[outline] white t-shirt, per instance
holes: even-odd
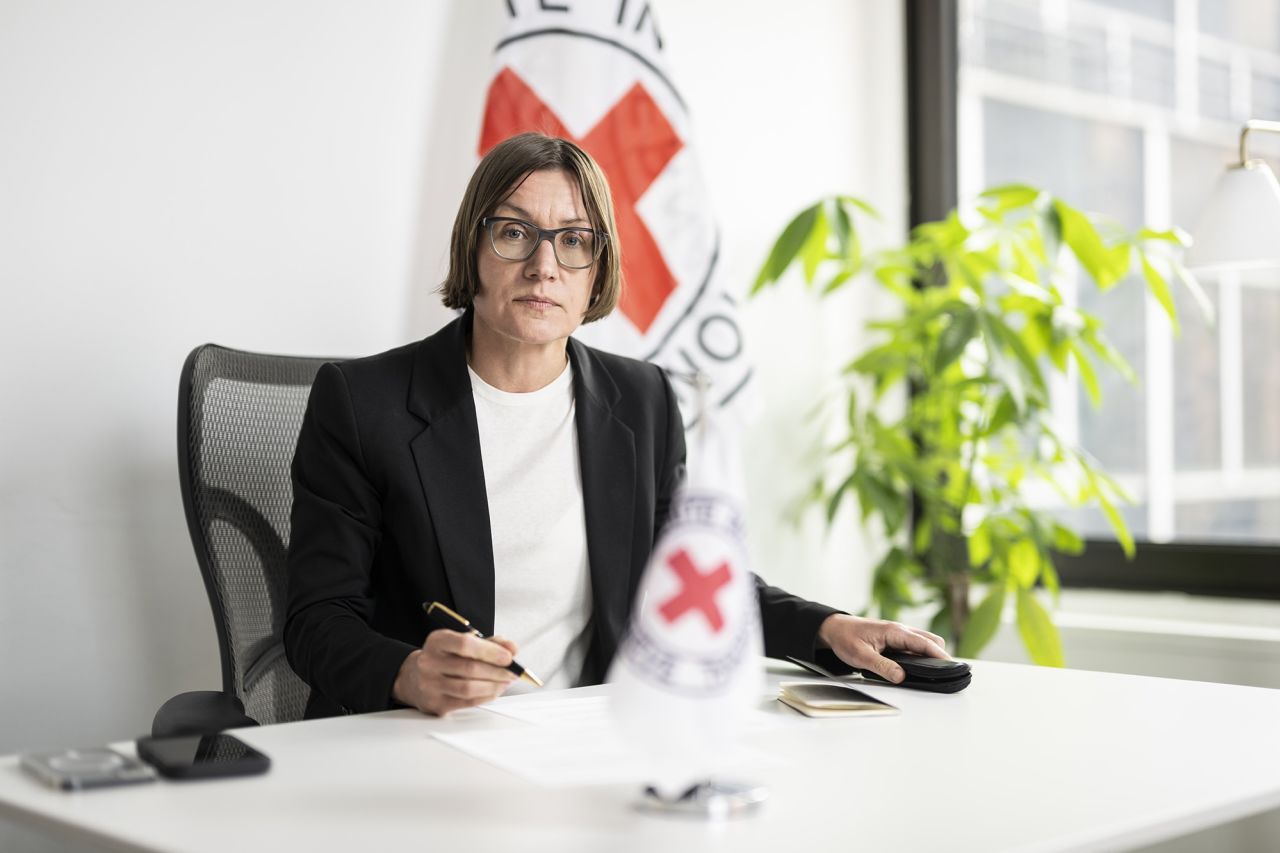
[[[578,681],[589,642],[588,625],[591,614],[591,595],[571,367],[567,363],[560,376],[541,389],[526,393],[504,392],[487,384],[469,368],[476,411],[490,519],[495,569],[495,632],[519,644],[519,661],[551,687],[573,687]],[[507,693],[519,692],[526,682],[516,681]]]

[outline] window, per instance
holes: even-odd
[[[958,19],[957,164],[959,197],[968,198],[987,186],[1020,181],[1042,186],[1077,206],[1112,217],[1125,225],[1181,226],[1190,232],[1221,171],[1236,158],[1240,126],[1247,117],[1280,119],[1280,0],[961,0]],[[1124,511],[1136,538],[1152,544],[1192,545],[1197,554],[1232,546],[1259,557],[1280,575],[1280,272],[1201,277],[1218,317],[1210,323],[1183,290],[1177,295],[1182,334],[1178,337],[1139,282],[1128,282],[1105,294],[1083,285],[1073,296],[1083,308],[1101,316],[1109,335],[1140,378],[1136,387],[1113,373],[1103,388],[1103,407],[1096,411],[1073,382],[1054,389],[1054,409],[1060,425],[1124,483],[1136,502]],[[1070,513],[1068,519],[1092,539],[1111,538],[1101,513]],[[1250,152],[1280,166],[1278,139],[1250,136]],[[1167,564],[1181,551],[1156,549]]]
[[[1037,182],[1080,205],[1125,221],[1156,225],[1192,222],[1224,166],[1233,160],[1241,122],[1248,117],[1280,119],[1280,0],[943,0],[906,6],[908,155],[912,224],[944,216],[958,198],[1005,179]],[[1280,320],[1274,275],[1203,280],[1218,312],[1217,324],[1206,323],[1180,298],[1182,334],[1176,341],[1155,310],[1133,295],[1081,293],[1081,302],[1101,312],[1145,382],[1136,389],[1114,379],[1102,412],[1093,412],[1070,381],[1053,390],[1056,417],[1121,474],[1138,500],[1128,516],[1139,536],[1136,560],[1128,562],[1097,516],[1076,517],[1091,539],[1085,556],[1057,561],[1064,585],[1280,598],[1280,473],[1275,445],[1280,441]],[[1251,153],[1278,160],[1276,139],[1251,139]]]

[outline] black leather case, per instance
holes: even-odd
[[[885,650],[882,655],[896,662],[903,668],[906,678],[902,683],[894,685],[870,670],[858,670],[866,680],[888,685],[941,693],[953,693],[964,689],[971,683],[972,675],[969,665],[961,661],[940,659],[916,655],[897,650]]]

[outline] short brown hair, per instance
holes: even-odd
[[[528,131],[507,139],[497,145],[482,159],[472,176],[459,207],[451,237],[449,273],[441,288],[444,306],[464,310],[471,306],[478,289],[477,249],[481,244],[480,220],[493,214],[530,173],[545,170],[564,170],[574,179],[581,193],[592,228],[605,234],[604,246],[597,262],[591,300],[582,322],[591,322],[607,315],[615,308],[621,292],[621,261],[613,205],[606,177],[596,162],[581,148],[569,140]]]

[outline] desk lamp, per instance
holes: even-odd
[[[1270,167],[1262,159],[1250,159],[1247,147],[1248,134],[1252,131],[1280,133],[1280,121],[1248,120],[1240,134],[1240,162],[1230,166],[1218,183],[1204,208],[1198,225],[1193,233],[1194,242],[1185,259],[1186,266],[1200,270],[1241,270],[1280,267],[1280,185]]]

